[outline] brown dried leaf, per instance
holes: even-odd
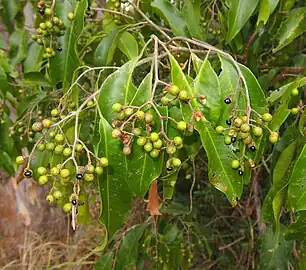
[[[158,192],[157,180],[156,180],[152,182],[149,192],[147,207],[147,211],[149,212],[151,216],[161,215],[160,210],[159,212],[161,205],[161,201],[159,197]]]

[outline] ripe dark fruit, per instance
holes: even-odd
[[[239,175],[242,176],[244,172],[242,171],[244,170],[239,169],[238,172]]]
[[[231,143],[235,143],[236,141],[236,137],[231,137]]]
[[[169,171],[172,171],[174,169],[172,168],[174,167],[170,166],[166,168],[168,172]]]
[[[252,147],[251,145],[249,149],[254,152],[255,150],[256,152],[256,148],[253,144]]]
[[[77,174],[76,175],[76,179],[78,180],[82,180],[83,178],[83,174],[79,173]]]
[[[76,206],[78,204],[77,201],[78,200],[73,200],[71,201],[72,205]]]
[[[24,172],[24,177],[28,178],[32,177],[32,171],[28,170],[27,170],[25,171]]]
[[[40,8],[38,8],[37,11],[42,15],[44,15],[44,9]]]
[[[230,98],[226,98],[225,100],[224,98],[224,103],[226,104],[230,104],[232,102]]]
[[[229,119],[230,120],[226,120],[226,124],[229,126],[231,126],[231,120]]]
[[[58,47],[57,50],[57,51],[61,52],[62,51],[62,47]]]

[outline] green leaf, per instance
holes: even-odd
[[[303,242],[305,241],[306,233],[306,211],[301,211],[298,213],[298,217],[297,219],[294,223],[290,224],[285,234],[285,238],[287,241],[292,240],[297,240]],[[302,269],[304,268],[299,268]]]
[[[161,14],[168,23],[174,35],[179,36],[188,36],[187,26],[186,23],[182,17],[182,16],[175,6],[175,5],[171,4],[168,0],[156,0],[151,4],[157,12],[157,13]]]
[[[175,191],[175,187],[178,177],[179,170],[178,172],[178,170],[168,176],[164,179],[163,180],[163,198],[166,200],[171,200],[173,196]]]
[[[125,269],[136,265],[138,256],[138,249],[139,241],[148,225],[149,224],[145,223],[143,224],[139,224],[132,227],[125,236],[124,236],[117,255],[116,267],[114,268],[117,270]]]
[[[137,40],[136,40],[132,34],[126,31],[124,31],[119,41],[118,47],[128,58],[130,60],[137,57],[139,53]]]
[[[2,17],[3,15],[3,19],[7,27],[8,31],[10,34],[14,31],[14,27],[13,22],[15,18],[21,7],[21,2],[18,0],[2,0],[3,12]]]
[[[132,82],[132,75],[137,59],[133,59],[125,64],[106,78],[106,79],[101,87],[101,93],[98,102],[103,115],[110,123],[116,118],[116,114],[112,112],[112,105],[118,102],[122,104],[127,104],[131,101],[135,94],[136,90],[135,88],[131,86]]]
[[[102,255],[96,263],[93,268],[95,270],[108,270],[112,269],[112,267],[114,259],[114,253],[111,251],[108,252]]]
[[[279,0],[260,0],[260,6],[258,18],[257,22],[257,26],[259,26],[260,23],[263,22],[264,26],[268,20],[270,16],[273,12],[278,4]]]
[[[15,169],[13,163],[12,164],[12,159],[10,155],[8,153],[1,149],[1,146],[0,149],[0,168],[4,169],[5,171],[11,175],[13,175],[15,173]]]
[[[202,59],[199,58],[196,54],[192,52],[191,54],[192,62],[194,69],[194,70],[196,73],[197,74],[198,74],[200,70],[200,66],[201,67],[203,62]]]
[[[27,31],[18,29],[19,30],[14,31],[12,35],[10,37],[10,46],[9,55],[10,61],[13,66],[17,64],[21,63],[21,61],[25,59],[27,54],[27,49],[28,35]]]
[[[264,234],[262,244],[259,270],[276,270],[287,269],[287,264],[290,260],[291,256],[291,252],[293,247],[293,241],[286,241],[284,235],[286,229],[283,225],[277,227],[274,234],[271,226],[267,227]]]
[[[196,123],[196,128],[200,135],[201,139],[203,145],[208,158],[209,170],[209,179],[212,184],[219,190],[225,194],[233,207],[237,204],[237,200],[241,197],[244,182],[248,182],[249,181],[243,178],[246,176],[240,176],[237,171],[232,169],[231,164],[231,160],[235,159],[235,155],[234,155],[229,147],[224,144],[224,137],[217,134],[211,126],[210,123],[201,121]]]
[[[58,17],[64,21],[66,28],[64,36],[60,38],[60,43],[62,48],[62,52],[57,52],[55,57],[50,58],[50,75],[51,81],[54,85],[61,81],[62,83],[63,91],[66,92],[70,86],[72,81],[75,70],[80,66],[80,60],[77,51],[77,42],[82,32],[84,25],[84,15],[87,8],[88,0],[81,0],[77,1],[74,10],[72,10],[72,7],[69,1],[57,2],[55,6],[55,11]],[[75,17],[72,22],[67,19],[67,12],[74,12]]]
[[[112,138],[112,128],[106,120],[101,116],[99,127],[100,129],[100,141],[95,152],[100,157],[105,156],[109,161],[109,166],[105,168],[103,173],[99,179],[99,187],[101,199],[101,206],[100,221],[105,224],[110,235],[114,234],[121,226],[130,208],[132,195],[127,182],[127,168],[126,159],[122,151],[121,141]]]
[[[296,38],[304,33],[306,29],[305,27],[306,23],[306,7],[300,7],[302,8],[297,8],[290,11],[289,12],[287,19],[282,23],[276,35],[278,40],[278,46],[274,49],[271,51],[274,53],[278,51],[283,48],[289,44]]]
[[[227,44],[228,43],[237,35],[248,20],[251,16],[258,4],[259,0],[246,1],[244,0],[232,0],[231,2],[231,6],[228,13],[228,31],[226,39]]]
[[[0,65],[0,98],[1,96],[3,100],[4,99],[6,95],[6,92],[12,92],[13,87],[11,86],[13,85],[10,85],[6,74],[2,67]]]
[[[127,27],[126,25],[124,26],[119,26],[115,28],[103,38],[99,44],[94,52],[94,63],[96,66],[100,66],[109,65],[113,60],[114,55],[119,43],[120,39],[124,32]]]
[[[43,50],[44,50],[43,46],[39,45],[35,42],[34,42],[30,45],[29,50],[27,56],[23,64],[23,69],[24,73],[40,71],[41,66],[43,58]]]
[[[193,96],[198,96],[202,95],[207,97],[206,102],[203,106],[199,105],[200,108],[204,115],[211,123],[216,124],[220,117],[221,112],[220,111],[221,97],[221,93],[220,84],[217,76],[209,61],[206,58],[203,62],[198,74],[194,82],[193,92]]]
[[[288,191],[288,200],[290,205],[293,210],[297,211],[306,210],[306,165],[305,167],[306,161],[306,146],[305,144],[295,164],[291,174]]]
[[[23,76],[24,81],[22,82],[26,85],[40,86],[45,87],[50,87],[51,85],[51,84],[46,77],[42,73],[38,72],[31,72],[27,73],[24,73]]]

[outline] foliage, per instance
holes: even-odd
[[[200,0],[108,1],[102,9],[97,1],[77,0],[55,0],[42,2],[30,1],[29,5],[35,15],[30,28],[25,30],[25,1],[3,1],[2,20],[7,28],[9,47],[1,45],[0,64],[0,139],[0,167],[19,181],[31,177],[41,185],[48,185],[50,189],[47,202],[56,204],[71,215],[72,228],[91,222],[89,209],[95,199],[100,201],[100,220],[105,226],[107,233],[99,250],[103,252],[95,269],[157,269],[187,269],[195,265],[199,251],[211,257],[213,252],[205,238],[205,231],[196,213],[201,210],[193,196],[198,177],[197,167],[204,164],[209,182],[224,195],[233,207],[241,203],[250,189],[254,192],[261,187],[266,193],[260,214],[261,197],[256,193],[256,216],[249,219],[252,225],[257,221],[259,236],[263,231],[263,222],[268,226],[262,236],[262,246],[260,268],[265,269],[284,269],[297,263],[291,254],[296,248],[295,240],[302,252],[304,243],[306,172],[305,123],[306,119],[305,100],[306,71],[305,40],[306,7],[304,1],[278,0],[260,0],[254,1],[232,0],[212,1]],[[133,226],[127,226],[135,197],[145,198],[146,194],[149,219]],[[185,202],[178,202],[178,187],[187,180],[192,182],[185,194]],[[266,179],[262,177],[266,171],[271,174]],[[186,200],[190,200],[190,206],[186,208]]]

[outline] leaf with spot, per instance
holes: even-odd
[[[288,45],[295,39],[301,35],[306,31],[305,24],[306,26],[306,7],[302,7],[290,10],[287,18],[281,25],[276,35],[278,41],[278,45],[277,46],[272,52],[274,53],[280,50]]]

